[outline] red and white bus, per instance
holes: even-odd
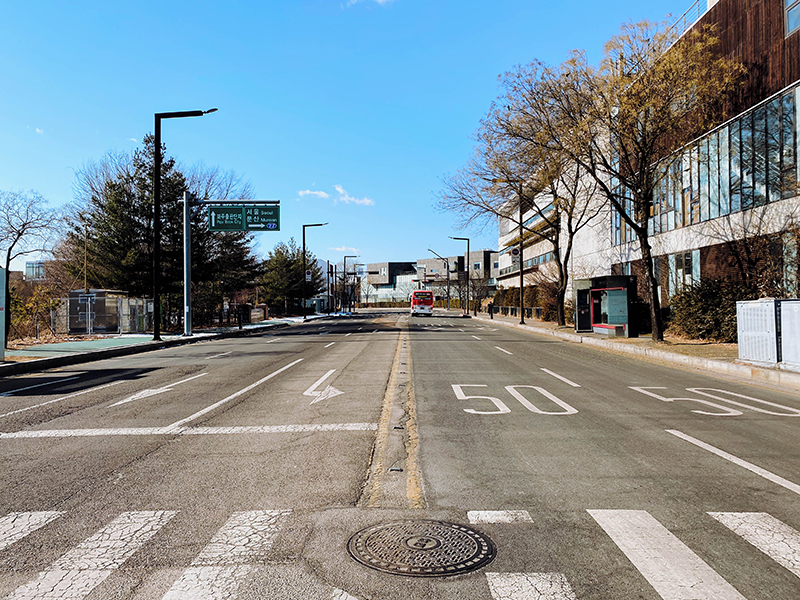
[[[432,315],[434,296],[432,291],[417,290],[412,292],[411,297],[411,315]]]

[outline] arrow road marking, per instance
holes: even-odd
[[[316,388],[318,387],[336,371],[335,369],[329,371],[308,388],[302,395],[316,397],[311,403],[312,405],[326,399],[341,395],[345,393],[329,385],[323,391],[317,391]]]
[[[113,404],[109,407],[114,407],[137,400],[153,396],[166,392],[171,391],[173,387],[200,377],[207,375],[207,373],[202,373],[178,382],[170,384],[161,388],[151,389],[146,389],[136,393],[129,397]]]

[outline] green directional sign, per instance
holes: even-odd
[[[209,231],[240,231],[244,230],[244,216],[242,207],[230,207],[212,206],[208,208],[208,215]]]
[[[280,206],[275,206],[263,207],[263,206],[244,207],[244,228],[248,231],[280,231]]]
[[[213,206],[208,206],[208,217],[209,231],[219,231],[223,232],[238,231],[280,231],[280,206],[275,206],[247,206],[243,207]]]

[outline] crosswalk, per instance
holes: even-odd
[[[588,516],[663,600],[748,600],[683,541],[645,510],[587,509]],[[160,532],[179,513],[175,511],[125,511],[58,558],[32,579],[4,596],[8,600],[81,600],[89,596]],[[241,585],[263,565],[269,562],[278,535],[293,513],[289,509],[234,512],[177,577],[165,594],[159,593],[163,600],[219,600],[236,598]],[[721,526],[709,528],[709,536],[724,536],[733,533],[748,543],[750,548],[768,557],[800,579],[800,532],[770,514],[762,512],[707,512]],[[576,575],[557,572],[503,572],[489,566],[478,577],[484,577],[488,600],[578,600],[574,587]],[[13,552],[14,545],[33,533],[57,525],[65,513],[54,511],[14,512],[0,518],[0,552]],[[528,526],[536,522],[526,510],[483,510],[466,512],[465,517],[470,524],[496,528]],[[328,585],[325,600],[360,600],[346,591]]]

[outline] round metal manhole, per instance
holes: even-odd
[[[494,544],[487,536],[466,526],[448,522],[429,520],[417,520],[374,525],[358,532],[349,539],[347,546],[348,552],[354,559],[368,567],[391,574],[424,577],[446,576],[467,573],[483,567],[494,559],[496,552]]]

